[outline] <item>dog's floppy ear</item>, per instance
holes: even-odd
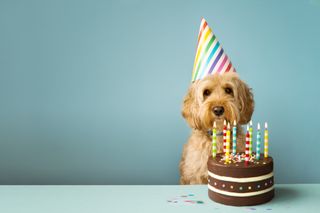
[[[239,123],[241,124],[245,124],[249,122],[253,113],[254,109],[254,101],[253,94],[247,84],[245,83],[241,80],[237,78],[238,94],[238,99],[240,107],[240,116]]]
[[[197,82],[193,82],[189,88],[187,94],[184,98],[182,109],[182,115],[186,120],[192,129],[193,128],[200,129],[199,120],[197,114],[198,110],[198,106],[196,98],[196,86]]]

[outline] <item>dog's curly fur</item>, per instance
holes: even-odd
[[[224,118],[228,122],[236,121],[238,129],[237,136],[237,152],[244,151],[245,143],[245,136],[242,131],[240,125],[248,123],[251,119],[254,108],[253,94],[247,84],[240,80],[236,73],[225,73],[221,74],[210,75],[201,80],[198,80],[192,83],[184,99],[182,111],[183,116],[192,129],[192,134],[187,142],[184,146],[182,157],[180,164],[180,184],[203,184],[207,183],[207,162],[208,158],[211,153],[211,139],[207,132],[213,126],[213,122],[216,121],[218,133],[222,131]],[[217,152],[223,152],[223,140],[222,136],[217,136]],[[224,113],[220,116],[216,116],[213,112],[213,108],[221,105],[224,109]]]

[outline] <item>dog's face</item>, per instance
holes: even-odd
[[[192,83],[184,100],[182,114],[192,128],[195,128],[201,130],[206,130],[212,127],[215,120],[219,126],[222,125],[224,119],[231,123],[235,120],[240,124],[244,124],[249,122],[253,113],[254,105],[253,95],[247,85],[242,81],[241,81],[236,73],[225,73],[220,75],[221,74],[210,75],[201,80],[198,80]]]

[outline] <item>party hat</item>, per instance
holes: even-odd
[[[236,72],[230,60],[224,51],[221,45],[214,34],[204,18],[202,18],[198,38],[197,49],[194,64],[192,76],[192,81],[204,78],[205,76],[210,75],[217,73],[221,74],[227,72]]]

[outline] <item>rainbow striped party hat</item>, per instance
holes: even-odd
[[[221,45],[214,34],[204,18],[202,18],[198,38],[197,49],[194,64],[192,75],[192,82],[203,78],[208,75],[211,75],[217,73],[221,74],[227,72],[236,72],[230,60],[224,51]]]

